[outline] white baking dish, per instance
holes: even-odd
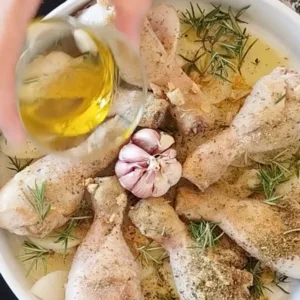
[[[282,48],[290,57],[294,67],[299,68],[300,64],[300,37],[299,33],[300,27],[300,17],[293,11],[278,0],[217,0],[213,2],[227,6],[231,6],[238,9],[251,3],[252,7],[249,11],[248,17],[254,25],[255,31],[264,36],[264,38],[270,41],[272,45]],[[12,241],[7,232],[0,230],[0,272],[16,296],[21,300],[32,300],[36,299],[30,292],[31,282],[25,278],[25,272],[15,257],[16,251]],[[72,14],[89,2],[89,0],[69,0],[63,4],[52,12],[46,17],[52,17],[62,15]],[[185,7],[189,1],[179,0],[158,0],[157,3],[162,2],[170,3],[179,8]],[[294,294],[285,299],[300,300],[300,287],[298,293],[296,290]],[[198,2],[212,2],[209,0],[201,0]]]

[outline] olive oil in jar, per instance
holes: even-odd
[[[52,144],[60,138],[76,138],[90,133],[105,120],[111,104],[118,78],[118,73],[112,53],[107,45],[97,40],[88,32],[80,29],[79,35],[69,36],[58,41],[46,52],[36,57],[28,64],[23,81],[19,90],[19,98],[20,114],[25,125],[30,134],[42,142],[53,139]]]

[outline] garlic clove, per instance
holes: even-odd
[[[177,151],[174,149],[169,149],[165,151],[164,151],[162,155],[161,154],[161,159],[165,160],[166,161],[170,160],[171,159],[175,159],[177,155]]]
[[[158,150],[157,149],[156,153],[162,153],[166,150],[170,148],[175,142],[174,138],[168,134],[164,132],[160,132],[160,140]]]
[[[152,154],[158,149],[159,145],[160,136],[158,132],[154,130],[150,129],[142,129],[135,133],[132,138],[132,142],[150,154]]]
[[[119,160],[116,164],[115,167],[115,172],[117,176],[117,177],[121,177],[133,171],[137,168],[138,169],[147,169],[148,165],[148,163],[146,162],[128,163],[124,162]]]
[[[147,152],[142,149],[134,144],[130,143],[129,143],[122,148],[119,154],[119,160],[130,163],[144,162],[148,160],[150,156]]]
[[[155,179],[153,192],[152,195],[154,197],[160,197],[166,194],[170,188],[171,187],[169,183],[168,184],[168,179],[164,176],[163,175],[161,172],[157,172],[156,175]]]
[[[130,190],[134,188],[134,187],[141,178],[145,172],[145,170],[143,169],[135,169],[135,170],[119,178],[119,181],[122,187],[128,190]]]
[[[149,171],[144,174],[133,188],[131,191],[136,197],[144,199],[147,198],[151,197],[153,192],[153,188],[155,180],[156,174],[155,172],[149,172]]]

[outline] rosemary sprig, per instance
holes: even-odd
[[[199,223],[195,223],[191,222],[189,226],[189,230],[193,238],[202,249],[214,247],[218,243],[219,239],[223,236],[224,232],[219,233],[219,228],[217,223],[210,222],[203,220],[202,219]]]
[[[275,190],[278,185],[288,180],[286,176],[286,172],[279,167],[275,164],[265,166],[259,170],[258,177],[261,183],[257,186],[256,191],[263,192],[265,196],[265,203],[269,204],[270,205],[276,205],[277,201],[283,196],[279,195],[276,195]]]
[[[47,202],[46,198],[45,197],[45,182],[42,183],[39,187],[36,181],[34,189],[28,186],[31,196],[34,199],[32,200],[28,198],[27,198],[29,202],[33,208],[41,222],[44,221],[44,220],[51,209],[51,203]]]
[[[24,241],[22,245],[23,250],[26,253],[17,257],[23,262],[31,262],[26,274],[26,277],[28,277],[34,268],[37,269],[40,262],[41,263],[43,264],[44,271],[44,274],[47,274],[47,258],[55,253],[54,252],[53,250],[49,250],[35,244],[29,241]]]
[[[211,68],[211,74],[220,78],[224,80],[228,81],[227,76],[228,78],[228,69],[230,69],[235,72],[236,72],[236,65],[231,61],[231,57],[227,55],[216,53],[218,52],[213,51],[211,54],[211,59],[209,63],[209,65]]]
[[[70,240],[77,240],[78,238],[74,235],[72,233],[74,229],[75,228],[79,225],[82,220],[84,220],[92,218],[91,216],[83,216],[81,217],[75,217],[71,218],[67,224],[65,229],[64,230],[59,232],[55,232],[57,239],[55,242],[56,243],[62,243],[64,247],[64,256],[66,255],[68,247],[68,244]]]
[[[241,23],[246,23],[244,22],[239,19],[251,6],[252,5],[248,5],[244,7],[236,14],[236,19]]]
[[[168,257],[166,252],[162,247],[158,246],[153,246],[153,241],[151,241],[151,242],[137,249],[139,253],[136,259],[140,259],[141,263],[147,266],[148,266],[151,264],[157,265],[161,265],[166,258]],[[162,253],[156,258],[153,254],[153,252],[156,252],[159,251]]]
[[[245,269],[250,273],[253,275],[253,284],[249,289],[253,299],[255,300],[259,300],[264,296],[264,292],[265,290],[269,290],[263,283],[261,277],[263,272],[262,270],[260,261],[252,257],[248,259],[248,263]]]
[[[290,294],[290,293],[280,285],[284,284],[289,282],[287,282],[288,277],[286,275],[280,274],[279,273],[279,277],[277,273],[275,273],[274,279],[273,281],[278,288],[283,292],[288,295]]]
[[[258,174],[258,178],[260,182],[254,190],[254,191],[259,192],[263,192],[265,196],[265,200],[264,202],[270,205],[276,206],[279,199],[283,198],[283,195],[276,195],[276,187],[282,183],[286,182],[291,178],[292,174],[289,169],[284,166],[284,162],[282,162],[278,159],[286,152],[286,150],[276,156],[266,165],[261,166]]]
[[[258,178],[260,182],[254,190],[258,192],[263,192],[265,195],[265,203],[272,205],[277,205],[277,201],[283,197],[283,195],[276,195],[275,189],[278,185],[287,181],[294,175],[298,175],[296,176],[299,177],[300,171],[300,147],[295,154],[292,154],[292,157],[289,159],[282,160],[282,156],[289,150],[287,149],[277,155],[272,159],[265,165],[261,166],[258,174]]]
[[[201,75],[203,75],[207,72],[224,80],[228,80],[229,70],[235,72],[239,71],[241,74],[241,69],[248,54],[255,44],[256,44],[257,40],[254,41],[247,47],[250,36],[247,32],[246,28],[242,29],[239,23],[246,23],[239,18],[249,9],[249,6],[243,8],[235,14],[234,14],[230,6],[227,12],[222,10],[220,6],[213,6],[213,10],[207,13],[197,4],[196,7],[191,3],[190,8],[181,14],[181,23],[186,24],[190,26],[189,30],[193,29],[197,36],[196,42],[201,42],[204,51],[199,58],[199,50],[195,55],[198,59],[197,61],[187,61],[193,65],[188,65],[189,68],[185,70],[189,74],[192,68],[196,67],[199,72],[199,68],[196,64],[201,57],[205,55],[209,55],[210,59],[207,65]]]
[[[289,167],[287,165],[286,167],[287,163],[286,161],[282,161],[281,159],[283,156],[288,150],[289,149],[286,149],[278,154],[273,158],[269,161],[269,164],[274,164],[276,165],[282,170],[291,176],[293,175],[293,173]]]
[[[241,69],[244,63],[246,58],[250,51],[254,46],[257,43],[258,39],[256,39],[251,43],[247,49],[246,51],[246,47],[249,39],[249,35],[242,43],[241,49],[238,58],[238,67],[237,67],[240,74],[241,74]]]
[[[233,13],[231,7],[229,7],[228,12],[229,17],[233,28],[234,30],[232,31],[238,35],[243,36],[243,32],[240,27],[238,23],[237,18]],[[245,13],[245,8],[243,9],[244,11]],[[239,13],[240,15],[240,12]]]
[[[205,12],[200,8],[199,4],[196,5],[198,10],[198,13],[200,13],[200,16],[198,17],[196,16],[195,9],[192,3],[190,3],[190,5],[191,9],[189,10],[187,9],[185,13],[182,13],[181,22],[184,24],[190,25],[190,29],[194,28],[193,29],[198,33],[198,32],[201,28],[201,23],[203,22],[204,14]]]
[[[230,57],[231,58],[235,57],[239,55],[240,55],[242,46],[243,46],[242,41],[242,39],[236,39],[234,43],[230,44],[223,42],[218,42],[217,44],[221,46],[227,52]]]
[[[65,230],[64,230],[60,232],[55,232],[58,238],[57,239],[55,242],[56,243],[62,243],[64,247],[64,256],[66,255],[69,241],[72,240],[77,240],[77,237],[72,234],[72,232],[74,229],[76,225],[74,220],[71,220]]]
[[[178,55],[183,58],[187,63],[184,67],[184,70],[187,75],[191,75],[189,74],[193,71],[195,71],[200,74],[202,73],[199,68],[198,68],[196,64],[205,54],[205,53],[198,55],[200,50],[198,50],[195,54],[193,58],[191,59],[189,59],[184,56],[180,54]]]
[[[285,92],[284,94],[279,97],[275,102],[275,104],[276,104],[280,103],[284,98],[285,100],[286,94]]]
[[[31,160],[26,160],[28,161],[21,163],[23,162],[15,157],[13,158],[9,156],[8,156],[10,163],[11,167],[7,167],[7,169],[17,172],[17,173],[20,172],[29,166],[33,161],[33,159]]]

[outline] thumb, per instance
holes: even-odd
[[[17,113],[15,82],[15,70],[18,59],[22,49],[24,40],[26,33],[26,28],[28,23],[33,15],[41,0],[1,0],[0,21],[0,62],[1,66],[0,73],[0,129],[9,140],[16,143],[21,142],[24,138],[24,131]]]
[[[0,80],[2,83],[0,86],[0,96],[1,94],[0,102],[1,106],[0,113],[0,128],[7,139],[15,143],[21,143],[24,139],[24,133],[22,124],[18,115],[16,102],[15,87],[13,75],[11,79],[5,78],[5,80],[1,79]],[[3,71],[0,72],[3,73]]]
[[[137,48],[139,48],[140,40],[140,36],[144,19],[150,9],[152,1],[150,0],[113,0],[116,12],[116,25],[117,29],[123,33],[127,37],[128,37],[132,44]]]

